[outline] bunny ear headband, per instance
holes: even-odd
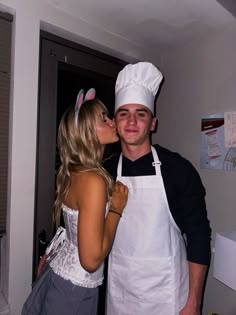
[[[84,91],[82,88],[78,93],[75,105],[75,122],[77,128],[78,115],[81,107],[84,102],[89,100],[93,100],[95,98],[96,92],[94,88],[90,88],[87,92],[84,98]]]

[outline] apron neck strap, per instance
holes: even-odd
[[[123,156],[121,152],[119,159],[117,170],[117,176],[120,177],[121,177],[122,171],[122,158]]]
[[[156,150],[152,145],[151,147],[152,152],[153,156],[153,160],[155,161],[152,162],[152,166],[154,166],[156,171],[156,175],[157,173],[157,168],[160,167],[161,163],[158,157],[158,155]]]
[[[152,146],[151,145],[151,150],[153,157],[154,162],[153,160],[152,165],[153,166],[154,166],[157,172],[157,166],[158,168],[161,164],[161,163],[159,159],[156,151],[154,147]],[[122,166],[123,158],[122,158],[123,156],[121,152],[119,159],[117,170],[117,176],[121,177],[122,171]]]

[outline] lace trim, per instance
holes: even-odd
[[[76,214],[78,213],[78,209],[72,209],[68,207],[63,203],[62,206],[63,211],[65,211],[71,214],[77,213]]]
[[[87,283],[84,279],[83,282],[81,282],[71,278],[71,275],[63,274],[62,274],[56,270],[55,270],[51,267],[54,273],[56,274],[65,280],[67,280],[74,284],[75,285],[87,288],[96,288],[98,286],[102,285],[104,278],[105,277],[103,277],[98,280],[94,282],[90,282],[92,281],[90,280],[89,279]]]

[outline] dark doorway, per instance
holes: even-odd
[[[45,32],[41,32],[40,41],[41,45],[40,54],[40,67],[38,119],[37,163],[36,185],[34,236],[33,279],[35,279],[36,271],[40,256],[43,255],[47,242],[52,238],[54,229],[52,218],[52,212],[55,195],[55,175],[58,164],[56,149],[56,140],[58,124],[65,109],[75,102],[78,91],[82,88],[86,91],[91,87],[95,88],[97,97],[101,99],[107,107],[111,115],[114,109],[114,87],[117,74],[125,66],[124,62],[110,56],[93,50]],[[105,154],[109,155],[116,151],[119,151],[119,146],[115,145],[108,147]],[[104,302],[101,298],[99,309],[99,315],[104,314]],[[104,299],[104,285],[100,292]]]

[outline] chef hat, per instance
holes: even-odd
[[[154,113],[154,100],[157,92],[159,88],[160,83],[163,77],[160,71],[152,64],[148,62],[141,62],[134,64],[129,64],[123,68],[119,73],[116,81],[115,90],[116,97],[115,104],[115,113],[119,107],[126,104],[140,104],[145,106],[149,108],[152,113]]]

